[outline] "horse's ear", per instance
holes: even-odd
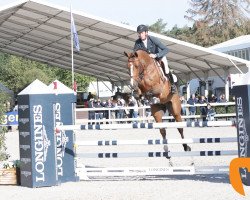
[[[124,51],[124,55],[127,57],[129,57],[128,53]]]
[[[135,57],[139,57],[138,56],[137,52],[134,53]]]

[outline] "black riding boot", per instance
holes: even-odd
[[[171,93],[173,94],[177,93],[177,88],[174,82],[172,73],[170,71],[168,75],[169,75],[169,78],[171,86]]]

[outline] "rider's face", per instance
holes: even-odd
[[[142,40],[145,40],[147,37],[148,33],[144,31],[140,33],[138,33],[138,37]]]

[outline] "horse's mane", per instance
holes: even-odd
[[[157,71],[158,74],[160,78],[161,79],[163,80],[164,79],[163,75],[160,71],[160,69],[158,69],[157,64],[154,59],[152,59],[149,55],[149,53],[143,50],[137,50],[136,52],[140,61],[145,65],[143,66],[147,66],[151,68],[147,68],[149,69]]]
[[[147,52],[143,50],[137,50],[136,52],[138,56],[138,57],[140,60],[144,60],[144,62],[149,64],[150,63],[154,60],[151,58],[150,57],[148,53],[149,52]]]

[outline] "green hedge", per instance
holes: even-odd
[[[211,107],[215,110],[216,114],[224,114],[229,113],[233,113],[237,112],[235,110],[235,105],[233,105],[227,106],[223,105],[221,106],[213,106]],[[196,109],[196,113],[197,115],[201,114],[200,109],[200,107],[197,107]]]

